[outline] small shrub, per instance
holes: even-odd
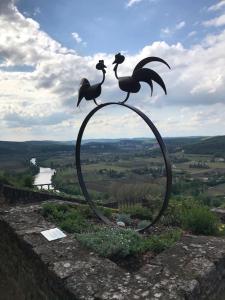
[[[67,218],[63,220],[63,221],[59,223],[59,226],[64,230],[70,233],[80,233],[88,231],[90,228],[90,224],[86,222],[86,220],[82,217],[80,216],[74,219],[72,218]]]
[[[65,217],[65,213],[63,209],[61,210],[59,206],[59,205],[51,203],[44,203],[42,207],[42,215],[52,221],[56,221],[57,222],[62,221]]]
[[[115,257],[120,257],[122,258],[131,255],[142,253],[148,250],[158,253],[172,245],[179,237],[178,232],[167,233],[163,235],[146,238],[131,229],[127,229],[112,227],[113,228],[95,225],[86,220],[85,215],[89,215],[89,210],[85,207],[74,207],[67,205],[49,203],[45,203],[42,208],[42,215],[55,222],[55,223],[64,230],[70,233],[75,233],[76,238],[86,247],[98,253],[99,255],[110,258]],[[126,219],[125,221],[124,214],[122,221],[126,223],[131,220],[129,216],[125,215]]]
[[[134,231],[129,229],[113,228],[107,228],[105,227],[94,233],[80,234],[76,235],[77,239],[81,242],[82,245],[96,252],[103,257],[107,257],[111,258],[116,256],[117,257],[124,257],[135,254],[141,252],[145,251],[145,243],[143,238],[139,234]]]
[[[219,222],[218,219],[214,213],[210,211],[207,207],[202,206],[199,206],[188,209],[187,209],[183,212],[182,217],[182,227],[187,230],[189,230],[194,234],[213,235],[217,235],[218,233],[218,226]]]
[[[180,226],[181,224],[181,218],[183,210],[183,203],[180,201],[171,200],[168,207],[163,215],[160,220],[161,223],[167,226]]]
[[[183,215],[188,211],[196,207],[205,207],[194,198],[192,197],[187,197],[185,198],[171,199],[169,203],[169,205],[165,212],[161,218],[161,223],[168,226],[177,226],[181,227],[182,225],[183,219]]]
[[[150,221],[148,220],[142,220],[138,223],[138,227],[137,225],[138,229],[142,229],[149,225],[150,223]]]
[[[175,229],[177,230],[172,230],[168,232],[157,236],[153,236],[147,240],[147,249],[152,251],[157,254],[172,246],[175,242],[179,240],[182,234],[182,231],[179,229]]]
[[[132,218],[136,218],[144,220],[147,219],[151,220],[152,218],[152,212],[147,208],[143,207],[139,205],[133,205],[133,206],[122,208],[121,211],[122,213],[129,214]]]
[[[117,217],[117,222],[122,222],[126,224],[124,225],[129,225],[127,226],[131,225],[132,221],[130,217],[130,215],[122,213],[123,214],[118,214]]]
[[[23,182],[23,186],[25,187],[32,188],[33,186],[33,179],[32,175],[26,175],[25,177],[24,175]]]
[[[94,216],[93,212],[89,206],[90,205],[80,205],[77,207],[77,211],[85,218],[92,218]]]
[[[134,231],[130,229],[110,228],[101,228],[96,232],[80,234],[76,235],[77,239],[81,242],[82,245],[96,252],[101,256],[110,258],[117,257],[125,257],[129,255],[133,255],[145,252],[145,251],[149,250],[155,253],[159,253],[168,248],[172,246],[176,241],[180,239],[182,232],[181,230],[172,230],[164,234],[157,236],[153,236],[149,238],[145,238]]]
[[[64,204],[45,203],[42,207],[42,215],[50,220],[55,222],[57,224],[64,230],[70,233],[78,233],[82,232],[87,231],[89,230],[91,225],[87,222],[80,212],[74,207]]]
[[[42,205],[42,209],[41,212],[44,217],[48,217],[51,213],[52,214],[54,207],[55,206],[51,203],[45,203]]]
[[[99,206],[97,207],[98,209],[105,217],[110,218],[112,217],[113,209],[105,207]]]

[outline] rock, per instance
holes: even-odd
[[[126,226],[124,222],[120,221],[119,222],[118,220],[117,225],[121,227],[125,227]]]
[[[215,208],[211,209],[211,211],[215,213],[222,222],[225,223],[225,209]]]

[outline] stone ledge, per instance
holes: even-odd
[[[210,237],[186,235],[176,245],[160,254],[148,264],[141,268],[138,272],[130,273],[120,268],[114,263],[107,259],[101,258],[89,251],[83,249],[70,233],[63,239],[49,242],[39,233],[43,230],[53,228],[54,224],[47,222],[40,214],[40,205],[29,205],[27,206],[17,206],[1,212],[0,219],[0,232],[1,236],[0,251],[0,275],[5,275],[5,280],[9,282],[15,297],[4,298],[4,300],[11,299],[23,300],[28,299],[64,299],[107,300],[116,299],[120,300],[145,299],[219,299],[225,288],[225,240],[217,237]],[[0,285],[0,295],[7,295],[7,291]]]
[[[224,224],[225,222],[225,209],[219,208],[214,208],[210,210],[215,213],[220,219]]]

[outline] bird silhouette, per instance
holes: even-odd
[[[118,66],[124,62],[125,58],[124,56],[119,53],[115,55],[115,59],[113,63],[115,66],[114,68],[115,76],[118,80],[120,89],[128,93],[125,99],[122,103],[125,103],[129,97],[130,93],[137,93],[140,89],[141,87],[140,82],[144,82],[148,83],[151,89],[151,96],[153,92],[153,85],[152,81],[154,81],[161,86],[161,87],[164,91],[166,95],[167,93],[166,87],[161,77],[156,72],[152,70],[147,68],[143,68],[147,63],[154,62],[154,61],[164,63],[170,70],[170,66],[162,59],[158,57],[148,57],[140,61],[135,67],[131,76],[122,77],[118,77],[117,70]]]
[[[93,85],[90,85],[90,82],[85,78],[81,79],[80,86],[78,94],[78,97],[77,108],[84,97],[86,100],[93,100],[97,106],[96,98],[100,96],[101,92],[101,86],[103,83],[105,79],[105,75],[106,71],[105,69],[106,67],[104,64],[104,60],[99,60],[99,61],[96,65],[96,69],[99,70],[101,70],[103,74],[103,78],[101,82]]]

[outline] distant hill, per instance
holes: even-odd
[[[183,148],[186,153],[195,154],[210,154],[218,156],[225,156],[225,136],[214,136],[216,137],[211,137],[205,138],[197,142],[190,145],[185,145]]]
[[[198,136],[200,137],[167,137],[163,139],[166,145],[169,152],[173,152],[178,150],[179,149],[183,149],[183,147],[187,145],[191,145],[197,143],[206,138],[207,137]]]
[[[29,154],[33,156],[37,153],[55,152],[62,151],[72,151],[74,150],[74,146],[61,143],[62,142],[46,141],[36,141],[20,142],[16,142],[0,141],[0,155],[2,154],[8,155],[12,154],[13,155],[19,154],[25,155]]]
[[[164,140],[169,152],[175,152],[183,148],[186,153],[201,154],[211,154],[225,156],[225,136],[205,137],[199,136],[201,137],[166,137]],[[32,157],[38,154],[43,154],[48,153],[52,154],[56,152],[70,152],[75,150],[75,145],[76,141],[34,141],[18,142],[0,141],[0,154],[11,155],[31,155]],[[145,147],[151,146],[157,142],[154,138],[123,138],[119,139],[88,139],[83,141],[83,149],[91,151],[96,151],[102,149],[109,151],[115,150],[119,151],[127,149],[130,147],[138,148],[139,144]],[[155,151],[159,151],[156,148]]]

